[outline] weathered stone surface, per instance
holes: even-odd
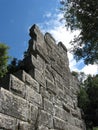
[[[53,114],[53,103],[49,101],[49,100],[44,98],[44,110],[51,114]]]
[[[14,118],[0,113],[0,128],[1,130],[5,129],[9,129],[14,130],[16,127],[17,126],[16,119]]]
[[[27,121],[29,118],[29,106],[27,105],[29,105],[27,101],[19,97],[14,95],[10,92],[9,92],[6,90],[2,88],[1,87],[0,94],[0,112],[13,117],[23,120]]]
[[[56,105],[54,109],[55,113],[55,117],[57,117],[67,122],[68,120],[68,114],[64,109],[60,108],[57,106]]]
[[[55,129],[64,130],[68,130],[68,124],[63,120],[59,118],[55,117],[54,118],[54,127]],[[69,130],[70,130],[70,129],[69,128]]]
[[[49,91],[50,91],[55,94],[57,93],[57,90],[56,85],[54,85],[51,81],[47,80],[46,81],[46,87],[48,90]]]
[[[77,109],[71,109],[71,114],[75,117],[81,119],[81,111],[78,107]]]
[[[45,75],[44,70],[39,71],[38,69],[35,69],[34,73],[34,77],[37,82],[39,82],[39,84],[42,84],[40,85],[45,86]]]
[[[38,111],[38,107],[31,104],[30,103],[31,112],[30,113],[31,117],[30,118],[30,122],[32,122],[32,124],[36,125],[38,121],[38,117],[39,115]]]
[[[23,82],[18,79],[18,78],[11,74],[7,75],[3,80],[6,80],[2,82],[2,81],[1,79],[1,84],[3,88],[7,89],[18,95],[22,97],[25,97],[25,86]]]
[[[34,103],[39,106],[41,107],[42,105],[42,96],[33,89],[26,85],[26,91],[27,93],[26,98],[30,103],[34,104]]]
[[[56,45],[56,43],[54,39],[51,35],[52,34],[47,33],[44,35],[40,32],[39,28],[35,25],[31,27],[30,32],[31,39],[29,41],[29,47],[26,54],[24,59],[23,60],[20,65],[20,70],[13,75],[9,75],[5,76],[1,81],[0,79],[0,128],[7,130],[85,130],[85,125],[83,120],[82,120],[80,108],[79,110],[78,106],[77,94],[79,91],[79,83],[77,79],[71,75],[69,67],[69,63],[67,55],[67,50],[65,46],[61,42]]]
[[[25,98],[25,94],[26,94],[25,90],[25,86],[24,83],[17,78],[13,75],[10,75],[10,80],[9,87],[10,91],[11,91],[16,94],[23,97],[24,98]]]
[[[24,82],[27,86],[28,85],[36,91],[39,92],[39,83],[35,80],[28,74],[24,71],[22,70],[21,70],[16,73],[14,75]]]
[[[38,130],[49,130],[48,127],[46,127],[42,125],[38,127]]]
[[[39,114],[39,126],[42,126],[43,125],[49,128],[53,128],[53,118],[50,114],[43,110],[41,110]]]
[[[31,129],[34,130],[34,126],[29,124],[28,122],[20,121],[20,120],[17,121],[17,125],[15,130],[31,130]],[[32,127],[33,126],[33,127]],[[13,129],[14,130],[14,129]]]
[[[72,125],[69,125],[69,130],[86,130]]]
[[[40,94],[43,95],[41,96],[50,100],[50,96],[51,97],[49,92],[47,91],[45,87],[41,86],[40,87]]]

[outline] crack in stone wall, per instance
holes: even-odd
[[[79,91],[79,83],[77,79],[71,75],[71,73],[69,67],[69,63],[67,55],[67,50],[65,46],[60,41],[57,46],[55,40],[48,32],[44,36],[36,25],[33,25],[30,30],[30,34],[31,38],[29,41],[29,46],[27,51],[28,55],[23,59],[22,64],[23,68],[25,68],[24,70],[20,70],[14,74],[7,75],[7,76],[3,78],[0,82],[0,129],[5,130],[85,130],[85,126],[84,122],[81,117],[81,111],[78,107],[77,102],[77,94]]]

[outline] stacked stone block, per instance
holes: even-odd
[[[25,68],[24,70],[20,70],[14,74],[12,75],[13,74],[8,75],[0,81],[0,129],[5,130],[85,130],[85,127],[84,122],[81,117],[81,112],[77,105],[77,94],[79,91],[78,82],[76,78],[71,75],[69,68],[69,64],[67,56],[67,50],[65,46],[60,41],[57,46],[56,43],[53,37],[48,33],[44,35],[40,32],[39,28],[35,25],[33,25],[30,30],[30,34],[31,38],[29,42],[29,46],[27,52],[28,55],[23,59],[22,64],[23,68]]]

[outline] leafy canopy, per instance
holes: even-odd
[[[79,107],[83,110],[84,114],[84,118],[86,123],[87,128],[92,128],[98,126],[98,75],[93,76],[89,75],[88,75],[86,79],[85,79],[83,84],[81,85],[85,87],[81,87],[80,92],[78,96],[78,103]]]
[[[65,0],[61,0],[62,7],[62,11],[64,11],[64,17],[66,21],[66,26],[72,30],[80,30],[80,34],[76,37],[74,39],[71,43],[74,45],[73,51],[75,58],[77,61],[83,58],[86,65],[87,64],[91,64],[98,63],[98,0],[66,0],[66,2],[63,1]]]
[[[2,77],[6,74],[7,70],[7,65],[9,57],[8,54],[8,46],[7,46],[4,44],[0,43],[0,79]]]

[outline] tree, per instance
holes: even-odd
[[[80,30],[80,34],[76,37],[74,39],[71,43],[74,47],[72,51],[73,51],[75,59],[78,61],[78,60],[83,59],[85,64],[91,64],[98,63],[98,0],[66,0],[66,2],[63,1],[65,0],[61,0],[62,7],[62,11],[64,11],[64,17],[66,21],[66,26],[72,30]]]
[[[94,76],[88,75],[85,81],[84,82],[84,89],[83,86],[80,90],[80,92],[78,96],[78,103],[79,107],[83,110],[84,114],[84,117],[87,127],[92,129],[93,127],[98,126],[98,75]]]
[[[9,57],[8,55],[8,51],[9,47],[7,45],[0,43],[0,78],[4,76],[6,74],[7,70],[7,65]]]
[[[16,59],[18,58],[13,58],[9,65],[7,66],[8,72],[9,73],[13,74],[14,73],[18,71],[20,69],[22,69],[21,64],[21,60]]]

